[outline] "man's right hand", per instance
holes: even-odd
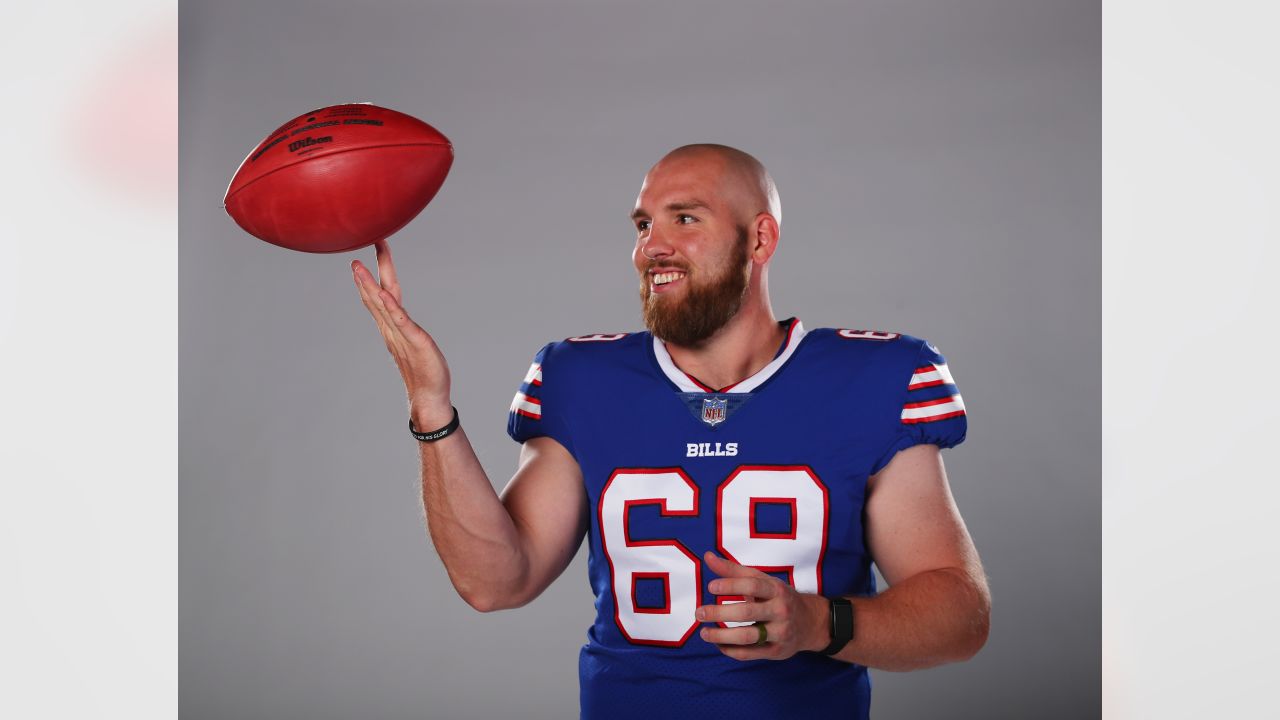
[[[450,377],[446,360],[431,336],[411,318],[402,305],[401,293],[389,247],[384,239],[375,244],[380,281],[357,259],[351,265],[355,282],[362,300],[376,323],[399,370],[405,385],[414,424],[419,430],[431,430],[448,424],[452,418],[450,395]]]
[[[467,440],[465,427],[441,443],[418,443],[422,467],[422,490],[428,530],[456,590],[472,607],[485,612],[524,605],[538,596],[569,564],[585,536],[589,521],[588,500],[579,465],[572,454],[551,437],[534,437],[523,444],[518,470],[499,497]],[[451,422],[450,377],[445,359],[432,338],[404,310],[389,247],[382,241],[375,244],[380,282],[357,260],[350,264],[363,302],[378,326],[405,382],[414,427],[425,432]]]

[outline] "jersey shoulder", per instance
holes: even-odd
[[[897,452],[917,444],[927,443],[946,449],[962,443],[967,436],[967,414],[964,402],[946,359],[937,347],[925,339],[905,333],[837,328],[821,328],[814,331],[815,353],[827,367],[836,367],[843,376],[856,378],[853,384],[862,399],[874,399],[875,406],[884,408],[886,420],[893,428],[890,438],[870,470],[873,475],[886,466]]]
[[[571,337],[549,343],[535,356],[534,362],[563,376],[584,379],[582,373],[592,374],[605,371],[612,365],[631,362],[641,353],[636,351],[644,349],[644,342],[650,336],[645,332],[619,332],[615,333],[595,333]]]
[[[607,386],[617,386],[619,377],[625,377],[624,369],[641,365],[643,343],[647,333],[596,333],[572,337],[547,343],[535,355],[513,398],[508,417],[508,435],[520,442],[543,435],[554,438],[576,455],[572,432],[574,409],[592,397],[592,389]]]
[[[644,337],[648,337],[648,333],[642,332],[593,333],[566,338],[549,344],[559,352],[585,356],[598,356],[602,354],[624,351],[628,348],[634,348]]]
[[[842,328],[818,328],[811,331],[806,339],[813,345],[815,353],[830,361],[847,367],[852,364],[860,368],[871,368],[890,374],[909,374],[919,363],[942,357],[935,346],[922,338],[901,332]]]

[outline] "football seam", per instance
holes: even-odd
[[[325,157],[341,154],[352,151],[373,149],[389,147],[427,146],[436,147],[448,147],[452,151],[453,147],[451,143],[409,142],[407,143],[389,143],[348,148],[326,153]],[[246,183],[234,192],[228,192],[224,197],[222,205],[224,210],[234,195],[238,194],[253,184],[279,171],[284,170],[311,158],[298,158],[298,159],[269,171]]]

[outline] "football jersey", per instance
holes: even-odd
[[[754,375],[728,388],[712,389],[678,369],[662,342],[647,332],[582,336],[548,344],[537,353],[511,405],[507,431],[516,442],[547,435],[565,447],[580,465],[589,501],[589,576],[597,613],[579,657],[582,719],[670,718],[867,718],[871,688],[865,667],[804,651],[784,661],[732,659],[698,636],[697,606],[743,599],[709,594],[706,586],[715,576],[701,559],[706,550],[780,578],[802,592],[829,596],[876,593],[863,522],[866,482],[899,451],[922,442],[948,448],[963,441],[967,429],[964,404],[943,356],[925,340],[897,333],[824,328],[808,331],[794,318],[780,323],[788,333],[774,360]]]

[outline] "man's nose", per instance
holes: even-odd
[[[644,255],[651,260],[671,255],[673,250],[670,244],[666,241],[665,236],[661,235],[656,228],[651,226],[650,230],[645,240],[641,246],[641,250]]]

